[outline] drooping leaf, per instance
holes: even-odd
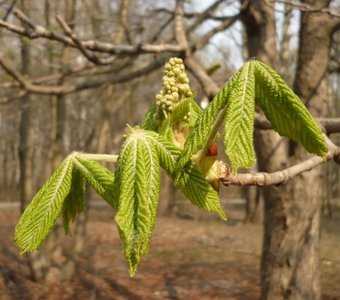
[[[85,182],[80,173],[76,168],[73,168],[72,173],[71,189],[63,204],[62,212],[64,231],[65,229],[65,234],[71,234],[69,226],[70,221],[74,221],[76,215],[84,211],[84,200],[85,186]]]
[[[312,116],[298,97],[288,86],[285,82],[276,72],[266,65],[258,61],[251,61],[254,65],[256,84],[256,101],[260,106],[267,118],[272,124],[273,128],[281,135],[301,143],[307,151],[323,157],[328,152],[328,148],[322,135],[322,131]]]
[[[118,204],[118,210],[115,218],[124,246],[124,252],[128,263],[130,275],[134,276],[138,264],[141,257],[146,254],[149,248],[150,240],[155,223],[158,203],[160,183],[160,168],[158,155],[155,146],[146,139],[146,131],[139,129],[132,129],[121,150],[117,163],[115,174],[116,178],[115,182],[114,191],[115,198]]]
[[[225,154],[229,158],[232,165],[233,174],[235,173],[239,167],[250,168],[255,161],[255,156],[253,144],[254,119],[255,109],[255,86],[254,67],[251,62],[247,62],[240,70],[240,73],[238,79],[235,83],[229,97],[225,122],[224,136]]]
[[[210,212],[215,212],[219,213],[222,219],[226,219],[225,215],[221,207],[218,194],[211,186],[199,169],[195,165],[193,162],[189,161],[184,168],[175,184],[191,202],[191,203],[200,208]],[[155,143],[161,166],[174,180],[175,178],[175,173],[176,161],[181,152],[181,150],[157,134],[151,133],[147,137],[150,142]]]
[[[195,154],[202,149],[199,159],[197,157],[198,163],[204,157],[207,150],[215,138],[219,128],[223,122],[226,114],[228,99],[235,83],[237,80],[240,72],[238,72],[230,78],[224,87],[214,98],[211,103],[207,106],[202,115],[197,121],[186,141],[182,152],[178,159],[176,167],[176,176],[179,174],[186,164],[192,157]]]
[[[77,169],[86,180],[93,188],[109,205],[115,209],[117,209],[117,203],[116,203],[113,195],[114,187],[114,173],[102,165],[95,161],[78,156],[74,156],[73,161],[74,159],[74,164]]]
[[[33,199],[24,212],[19,221],[16,227],[15,236],[15,243],[21,249],[21,254],[34,251],[39,247],[55,224],[57,218],[60,214],[63,206],[63,202],[70,192],[72,177],[72,159],[69,155],[63,162],[55,172],[43,186]]]

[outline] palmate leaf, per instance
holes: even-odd
[[[15,234],[15,243],[20,249],[22,254],[27,252],[31,252],[38,248],[56,223],[56,219],[60,214],[63,206],[63,202],[70,192],[72,177],[72,159],[69,155],[63,162],[55,172],[43,186],[30,203],[21,217],[16,227]]]
[[[193,162],[189,161],[184,168],[175,184],[191,202],[191,203],[200,208],[210,212],[218,212],[223,219],[227,219],[221,207],[218,194],[211,186],[199,169],[195,166]],[[175,173],[176,161],[181,152],[181,150],[157,134],[153,133],[148,133],[147,138],[148,141],[156,146],[161,166],[174,180],[175,178]]]
[[[118,210],[115,218],[124,246],[124,251],[128,264],[130,276],[134,276],[138,264],[141,257],[146,254],[149,248],[150,240],[155,223],[159,196],[160,182],[160,167],[158,155],[155,146],[146,140],[145,131],[140,129],[132,129],[121,150],[117,163],[115,174],[116,178],[114,186],[114,193],[116,201],[118,204]]]
[[[74,221],[76,214],[84,211],[84,200],[85,186],[85,182],[80,173],[77,169],[73,168],[72,173],[71,189],[63,204],[62,212],[64,231],[65,229],[65,234],[70,234],[69,223]]]
[[[114,183],[114,173],[94,160],[87,159],[79,156],[74,156],[73,161],[76,168],[86,180],[93,188],[109,205],[115,209],[117,209],[117,203],[116,203],[113,195]]]
[[[176,167],[176,178],[180,173],[186,164],[192,157],[195,154],[202,149],[199,159],[197,157],[198,163],[204,157],[207,150],[215,138],[219,128],[223,122],[227,111],[227,102],[234,85],[238,78],[240,72],[238,72],[230,78],[222,90],[216,95],[212,101],[203,112],[202,116],[197,121],[186,141],[182,152],[178,159]]]
[[[240,73],[238,79],[235,83],[229,97],[224,128],[224,136],[225,154],[230,160],[232,167],[233,173],[235,173],[239,167],[250,168],[255,161],[255,156],[253,144],[254,119],[255,109],[255,89],[254,66],[251,62],[247,62],[240,70]]]
[[[276,72],[266,65],[258,61],[253,61],[256,81],[256,101],[260,106],[267,118],[272,124],[273,128],[281,135],[301,143],[307,151],[324,157],[328,150],[320,128],[304,105],[298,97],[288,86],[280,76]]]

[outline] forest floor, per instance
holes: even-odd
[[[23,258],[18,255],[18,250],[13,244],[14,227],[19,217],[18,212],[11,210],[0,210],[0,300],[18,299],[22,300],[49,299],[57,300],[64,299],[143,299],[147,300],[160,299],[201,299],[235,299],[244,300],[259,299],[260,292],[259,281],[259,269],[262,229],[260,225],[243,224],[239,213],[229,213],[230,219],[227,223],[217,219],[204,219],[158,218],[149,254],[142,259],[135,278],[131,279],[128,274],[117,231],[114,225],[112,212],[106,210],[90,209],[85,245],[80,256],[77,275],[74,279],[49,285],[29,280],[29,270]],[[323,226],[321,251],[322,265],[322,300],[340,299],[340,218],[324,219]],[[61,243],[66,254],[70,241],[70,237],[63,237]]]

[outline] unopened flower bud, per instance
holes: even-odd
[[[175,67],[174,69],[173,67],[173,71],[176,76],[178,76],[181,72],[180,68],[179,67]]]
[[[177,101],[179,97],[179,94],[177,92],[173,92],[172,95],[172,96],[175,102],[176,101]]]

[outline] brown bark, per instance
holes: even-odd
[[[20,144],[19,149],[19,159],[20,177],[19,181],[20,197],[20,204],[21,212],[23,212],[27,205],[28,200],[33,196],[33,190],[32,175],[33,168],[32,164],[33,160],[33,153],[32,146],[30,146],[31,106],[28,104],[30,100],[30,96],[26,94],[21,100],[21,117],[19,127]],[[30,66],[31,68],[30,59],[31,55],[30,46],[26,41],[22,40],[21,45],[21,70],[23,74],[29,76],[30,74]],[[29,6],[29,1],[25,0],[21,0],[21,8],[28,16],[30,15]]]
[[[320,293],[318,246],[319,248],[320,207],[322,191],[321,169],[317,168],[296,178],[287,186],[278,188],[264,187],[263,194],[265,202],[264,233],[263,248],[261,264],[261,277],[262,299],[320,299]],[[325,78],[328,65],[331,33],[329,23],[330,15],[319,13],[312,13],[304,12],[302,18],[299,53],[299,58],[294,89],[305,102],[315,116],[323,116],[327,92],[327,82]],[[277,55],[275,34],[274,11],[262,1],[252,1],[244,12],[244,23],[247,29],[249,55],[257,58],[274,67]],[[288,161],[287,150],[280,138],[273,133],[269,133],[265,136],[262,132],[256,134],[259,169],[269,171],[281,169]],[[293,163],[304,158],[305,152],[299,147],[294,151],[295,157],[291,159]],[[314,1],[313,5],[327,5],[326,1]],[[281,148],[281,154],[276,153]]]
[[[295,249],[297,260],[292,263],[291,268],[290,280],[287,291],[287,296],[291,299],[320,299],[320,270],[319,251],[320,217],[322,198],[326,194],[324,176],[321,168],[316,168],[305,174],[296,178],[291,185],[291,197],[297,201],[289,206],[295,210],[288,222],[288,233],[295,234],[295,242],[290,238],[286,240],[285,249]],[[328,70],[333,29],[332,18],[329,14],[302,12],[299,53],[296,77],[294,87],[295,91],[305,103],[314,116],[324,116],[327,112],[327,103],[330,99],[329,92]],[[327,7],[328,1],[322,0],[318,1],[305,1],[318,7]],[[301,146],[296,146],[295,159],[304,158],[305,154]]]
[[[260,203],[261,191],[259,187],[255,186],[250,186],[246,187],[243,187],[242,191],[243,197],[244,197],[246,202],[245,207],[245,215],[244,222],[247,223],[259,223],[262,221],[262,217],[260,212],[261,206],[260,208]]]

